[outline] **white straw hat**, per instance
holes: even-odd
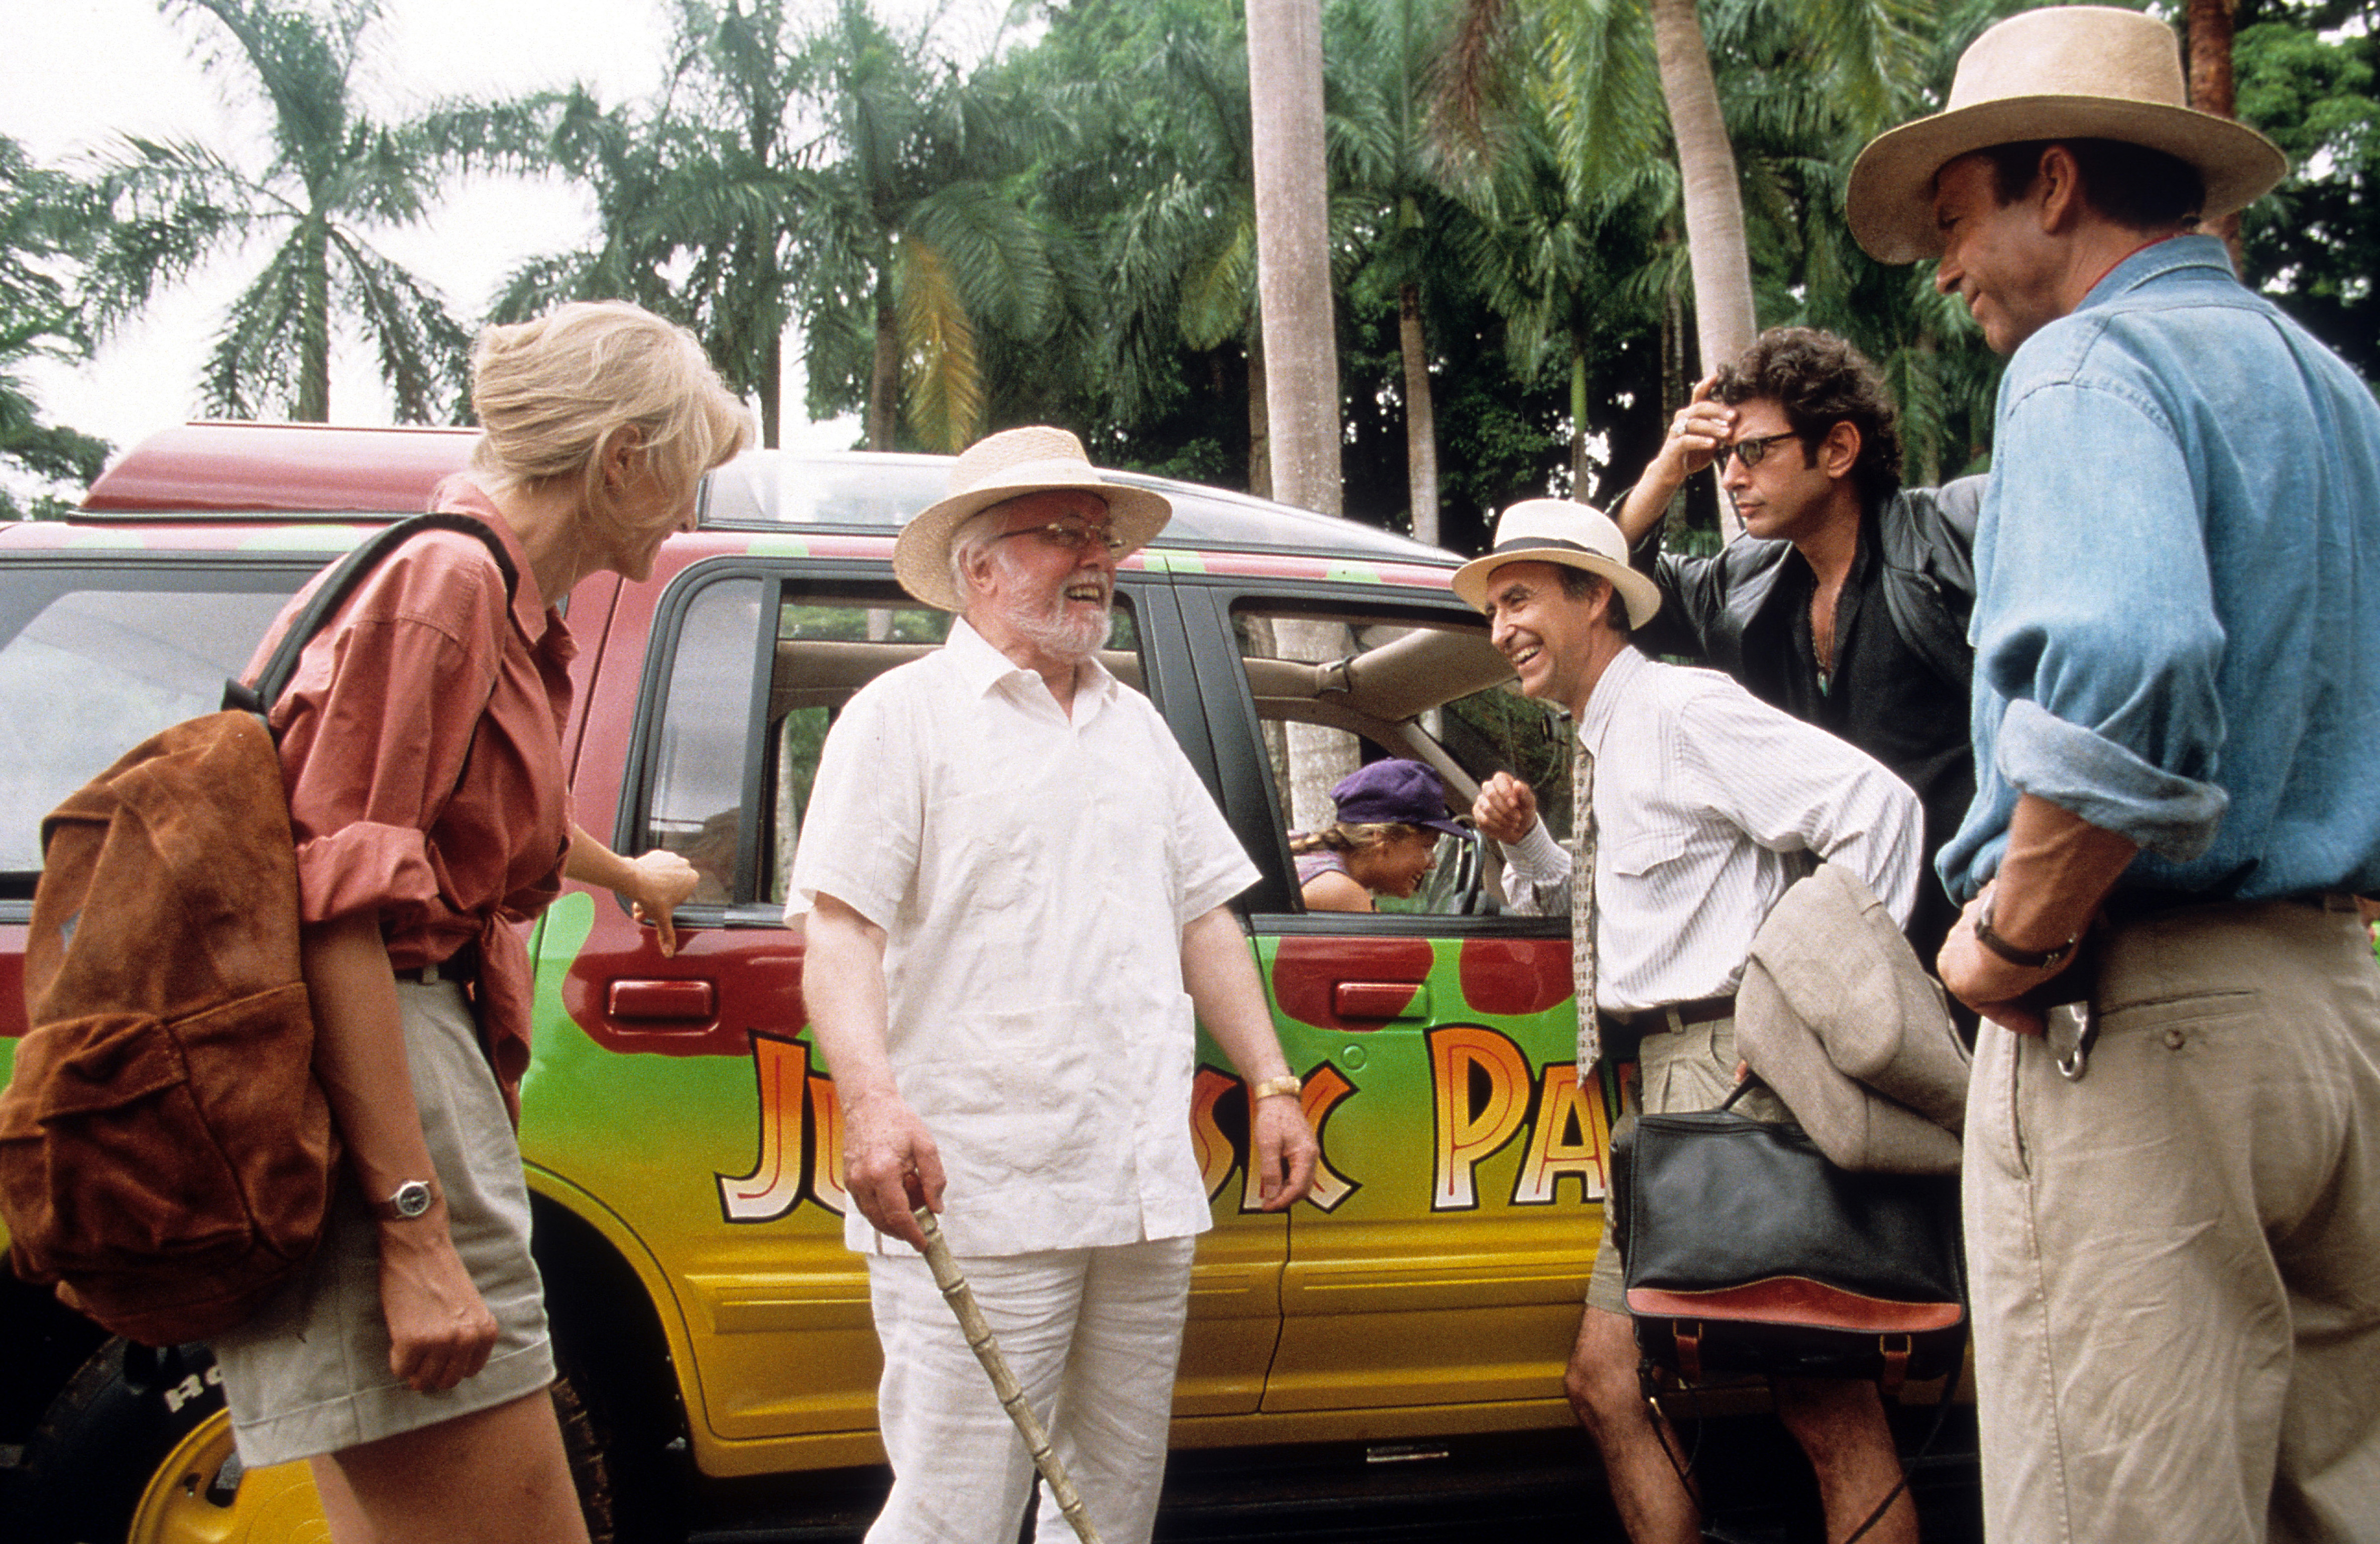
[[[1171,519],[1171,502],[1156,492],[1107,480],[1090,464],[1080,440],[1069,431],[1047,426],[1028,426],[990,434],[965,450],[953,467],[948,496],[919,513],[901,531],[894,553],[895,574],[905,590],[925,602],[953,613],[965,609],[950,575],[950,553],[955,531],[966,519],[990,506],[1035,492],[1077,488],[1096,493],[1107,502],[1114,533],[1124,544],[1119,557],[1148,543]]]
[[[2165,152],[2198,169],[2205,186],[2203,217],[2210,219],[2239,210],[2271,189],[2289,172],[2287,157],[2274,143],[2237,121],[2189,108],[2176,35],[2165,22],[2135,11],[2074,5],[2026,11],[1987,29],[1961,55],[1945,111],[1885,132],[1864,148],[1852,169],[1846,192],[1846,218],[1858,242],[1877,261],[1900,264],[1939,256],[1943,246],[1934,215],[1934,180],[1943,165],[1967,153],[2002,144],[2047,140],[2107,139]]]
[[[1658,610],[1661,595],[1655,582],[1629,565],[1627,542],[1616,523],[1591,506],[1572,501],[1548,498],[1524,501],[1508,507],[1499,518],[1490,553],[1458,568],[1451,582],[1454,592],[1467,603],[1484,612],[1489,577],[1494,570],[1513,562],[1548,562],[1581,569],[1609,579],[1623,601],[1631,628],[1642,627]]]

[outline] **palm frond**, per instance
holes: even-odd
[[[931,448],[955,454],[980,435],[985,393],[978,364],[975,333],[946,256],[928,243],[912,237],[898,244],[896,261],[899,324],[908,421],[914,432]]]

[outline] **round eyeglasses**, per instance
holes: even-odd
[[[1109,526],[1093,526],[1078,521],[1059,521],[1040,526],[1025,528],[1002,533],[993,540],[1002,541],[1023,536],[1035,536],[1046,544],[1071,553],[1080,553],[1088,544],[1097,542],[1111,555],[1120,554],[1128,544]]]

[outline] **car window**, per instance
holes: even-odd
[[[1479,626],[1453,616],[1244,602],[1232,607],[1232,629],[1270,764],[1272,795],[1283,839],[1293,848],[1334,820],[1330,788],[1362,763],[1393,756],[1426,762],[1439,773],[1453,815],[1466,818],[1479,784],[1497,771],[1509,771],[1531,785],[1551,830],[1566,835],[1570,828],[1570,736],[1565,715],[1522,695]],[[1480,909],[1477,856],[1454,838],[1443,838],[1427,878],[1414,896],[1374,895],[1380,912],[1444,913]]]
[[[220,575],[18,570],[0,615],[0,724],[41,727],[40,734],[18,734],[0,763],[0,869],[10,894],[28,894],[41,865],[40,822],[53,808],[133,747],[170,724],[218,710],[225,679],[245,667],[260,637],[307,574],[297,570],[227,571]]]
[[[783,904],[788,874],[824,741],[845,702],[877,675],[930,652],[947,638],[952,616],[896,592],[856,592],[849,584],[816,588],[746,576],[708,583],[681,610],[656,740],[650,752],[645,841],[685,855],[698,875],[693,905]],[[1138,635],[1128,597],[1120,593],[1103,663],[1130,687],[1143,685]],[[763,605],[774,608],[765,650],[767,681],[759,690],[764,650],[758,636]]]

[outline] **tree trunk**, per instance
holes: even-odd
[[[304,238],[307,255],[301,329],[301,358],[298,394],[292,416],[299,422],[327,422],[329,418],[330,339],[327,228],[319,218],[309,218]]]
[[[1249,431],[1248,491],[1255,497],[1269,499],[1273,496],[1269,429],[1266,400],[1266,378],[1261,325],[1254,325],[1247,329],[1246,356]]]
[[[880,269],[877,289],[876,327],[866,424],[868,448],[873,451],[891,451],[894,445],[900,371],[900,351],[897,313],[888,265]]]
[[[781,331],[771,338],[765,351],[765,360],[759,389],[763,447],[777,448],[782,444],[783,334]]]
[[[2236,116],[2233,63],[2235,0],[2189,0],[2187,14],[2189,94],[2191,105],[2204,112],[2227,117]],[[2242,270],[2243,259],[2239,212],[2202,224],[2201,229],[2225,240],[2235,271]]]
[[[1411,529],[1415,539],[1436,546],[1439,541],[1437,454],[1435,444],[1434,405],[1418,286],[1409,282],[1399,286],[1400,336],[1403,371]]]
[[[1329,259],[1319,0],[1247,0],[1247,20],[1258,256],[1258,281],[1272,496],[1285,503],[1335,516],[1343,512],[1337,359]],[[1358,762],[1354,739],[1342,732],[1294,723],[1287,727],[1293,823],[1313,830],[1335,818],[1328,792]],[[1283,620],[1276,625],[1280,647],[1288,657],[1313,660],[1342,658],[1350,649],[1342,625]]]
[[[1588,502],[1593,475],[1586,456],[1586,340],[1573,335],[1569,388],[1569,403],[1572,426],[1569,452],[1572,479],[1572,498],[1578,502]]]
[[[1737,171],[1694,0],[1650,0],[1658,69],[1679,156],[1694,300],[1699,359],[1695,378],[1738,357],[1757,331]],[[1721,500],[1722,535],[1731,540],[1741,529],[1731,509]]]
[[[1247,22],[1257,232],[1259,309],[1264,339],[1267,407],[1274,496],[1282,502],[1332,515],[1342,513],[1338,375],[1329,259],[1319,0],[1247,0]]]

